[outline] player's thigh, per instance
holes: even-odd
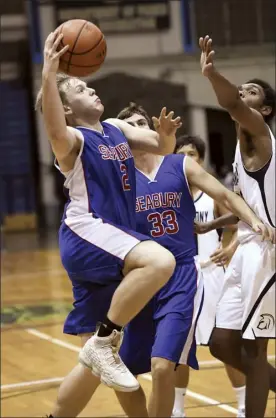
[[[242,319],[244,306],[243,304],[241,288],[242,260],[242,251],[241,246],[239,246],[226,270],[223,288],[221,297],[218,303],[216,314],[216,327],[224,329],[241,330],[242,328]]]
[[[155,312],[156,332],[154,345],[152,351],[152,357],[164,358],[174,363],[189,364],[192,368],[197,368],[197,364],[195,354],[195,329],[202,304],[203,292],[203,283],[200,270],[199,272],[194,262],[177,266],[173,275],[170,280],[158,293],[155,297]]]
[[[198,345],[208,345],[210,338],[212,332],[215,325],[216,313],[218,302],[221,296],[222,289],[224,280],[224,269],[213,264],[209,266],[202,269],[203,278],[204,282],[204,299],[202,309],[198,321],[196,329],[196,340]]]
[[[244,302],[243,321],[243,325],[242,330],[244,338],[253,339],[257,337],[264,338],[275,338],[275,292],[276,288],[275,281],[275,248],[268,242],[253,241],[244,245],[242,277],[242,297]]]
[[[141,268],[146,267],[156,270],[157,273],[164,274],[168,276],[172,275],[175,268],[175,259],[171,252],[166,249],[154,241],[149,240],[138,243],[134,248],[133,247],[127,255],[124,261],[124,267],[123,271],[124,275],[133,270],[137,268]]]
[[[275,245],[274,247],[268,242],[253,241],[243,245],[242,279],[241,278],[242,295],[245,300],[251,294],[255,298],[262,290],[266,286],[273,282],[273,277],[275,273]]]
[[[175,364],[186,364],[193,368],[197,369],[198,365],[196,357],[196,347],[194,333],[194,328],[192,322],[192,317],[188,317],[180,313],[172,312],[157,320],[155,341],[152,349],[151,358],[163,358]]]

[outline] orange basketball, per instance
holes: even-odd
[[[61,56],[59,70],[67,74],[80,77],[89,75],[97,71],[101,66],[105,60],[107,47],[104,35],[98,27],[92,23],[85,20],[77,19],[64,22],[60,27],[60,32],[63,33],[63,37],[60,48],[64,47],[65,45],[69,45],[69,49],[65,54]]]

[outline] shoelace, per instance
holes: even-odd
[[[117,346],[106,346],[104,352],[105,359],[109,366],[111,366],[115,369],[121,371],[121,373],[125,373],[127,372],[127,368],[126,367],[122,361],[119,355],[117,350]]]

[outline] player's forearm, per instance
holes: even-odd
[[[227,213],[227,214],[221,216],[211,221],[207,222],[207,228],[208,232],[213,231],[211,230],[221,229],[227,226],[233,225],[238,223],[239,219],[237,216],[231,213]]]
[[[159,150],[157,153],[160,155],[165,155],[172,154],[174,151],[176,144],[176,139],[175,135],[169,137],[161,136],[163,135],[158,135],[158,146]]]
[[[58,89],[56,81],[56,73],[48,73],[42,75],[42,109],[44,121],[48,135],[51,141],[59,140],[61,138],[66,138],[67,129],[63,106],[60,98]]]
[[[158,155],[165,155],[173,153],[175,147],[176,141],[176,137],[164,137],[160,135],[156,132],[152,130],[131,127],[131,130],[127,129],[123,130],[128,140],[130,147],[135,150],[139,150],[150,153]],[[125,127],[125,125],[122,126]]]
[[[259,219],[249,207],[241,197],[234,193],[230,191],[228,191],[225,196],[225,200],[223,203],[230,211],[240,219],[246,223],[251,226],[256,222],[259,222]]]
[[[219,103],[222,108],[229,109],[234,108],[240,99],[239,92],[238,88],[230,82],[217,71],[214,69],[208,76],[208,78],[211,83]]]

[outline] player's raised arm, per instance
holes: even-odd
[[[190,158],[186,156],[186,173],[188,181],[191,186],[195,186],[223,205],[231,212],[247,224],[251,226],[252,230],[262,235],[264,239],[271,240],[276,238],[273,238],[273,232],[269,226],[265,226],[254,213],[240,196],[229,190],[225,187],[216,179],[208,173],[198,164]]]
[[[182,125],[180,117],[173,119],[174,112],[169,112],[167,116],[166,108],[162,108],[159,118],[152,117],[155,130],[144,129],[139,127],[134,127],[123,120],[115,119],[109,121],[120,128],[126,137],[132,149],[139,150],[159,155],[165,155],[173,153],[176,143],[176,132]]]
[[[264,136],[269,138],[269,132],[263,117],[262,114],[255,109],[249,106],[242,100],[241,96],[242,94],[237,87],[230,82],[217,71],[214,65],[214,58],[215,52],[212,48],[212,39],[205,35],[205,38],[200,38],[199,43],[201,50],[201,58],[200,62],[203,75],[208,78],[211,83],[217,97],[219,103],[223,108],[229,112],[233,119],[237,121],[240,125],[242,127],[254,136]],[[261,111],[265,114],[269,114],[272,109],[267,106]],[[255,93],[253,88],[250,94],[254,95]]]
[[[58,90],[56,77],[59,65],[59,59],[67,50],[69,46],[66,46],[58,52],[57,49],[63,35],[56,32],[50,34],[46,40],[44,50],[44,62],[42,74],[42,111],[45,125],[54,154],[59,162],[63,160],[74,148],[78,146],[78,140],[74,132],[74,130],[67,127],[63,105]]]

